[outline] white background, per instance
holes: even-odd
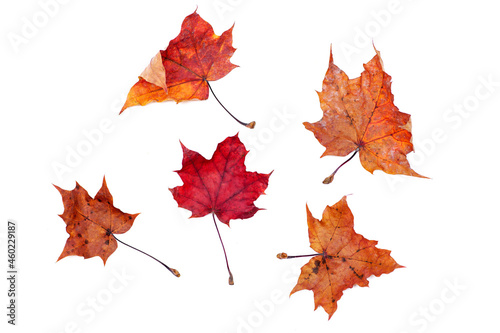
[[[498,283],[499,183],[496,133],[500,119],[500,61],[498,8],[490,1],[317,1],[313,2],[232,0],[202,1],[67,1],[43,10],[43,1],[2,2],[0,10],[1,33],[0,206],[2,267],[7,271],[5,236],[7,219],[18,221],[18,326],[6,325],[7,280],[0,282],[1,327],[13,332],[367,332],[435,332],[498,331],[499,293]],[[352,78],[359,76],[363,64],[374,56],[372,39],[382,56],[386,72],[392,76],[396,107],[412,115],[415,152],[409,155],[413,168],[431,180],[366,172],[357,158],[342,168],[333,184],[326,186],[320,181],[345,159],[340,157],[319,158],[324,149],[301,123],[318,121],[322,114],[315,90],[319,90],[328,65],[330,43],[336,64]],[[281,261],[274,256],[282,250],[290,254],[310,254],[305,211],[306,201],[315,217],[346,194],[355,218],[355,230],[369,239],[379,240],[379,248],[390,249],[395,260],[406,268],[370,280],[370,287],[346,290],[330,322],[322,308],[314,311],[313,293],[305,290],[288,297],[307,258]],[[155,53],[178,35],[182,20],[197,8],[200,16],[212,24],[218,35],[235,23],[233,63],[241,66],[211,85],[225,105],[242,120],[258,122],[253,131],[236,124],[213,99],[177,104],[171,102],[131,108],[117,116],[126,94]],[[236,285],[229,285],[222,251],[210,216],[188,220],[190,213],[178,207],[167,188],[182,184],[175,171],[182,166],[180,142],[210,158],[218,142],[237,133],[251,151],[246,169],[266,173],[274,170],[266,194],[255,202],[262,209],[252,219],[231,221],[231,228],[220,224]],[[71,190],[77,181],[93,196],[100,187],[104,174],[117,207],[128,213],[141,212],[131,230],[119,238],[155,256],[182,272],[178,279],[147,257],[120,244],[104,268],[100,258],[68,257],[56,263],[67,238],[60,195],[52,184]],[[67,165],[71,152],[79,149],[87,154]],[[110,123],[107,133],[100,131],[102,121]],[[65,173],[56,172],[54,165],[66,165]],[[90,143],[84,133],[94,133],[94,143]],[[24,26],[37,23],[35,31]]]

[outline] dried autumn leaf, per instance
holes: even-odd
[[[383,71],[383,67],[379,52],[366,64],[360,77],[353,79],[349,79],[346,74],[334,64],[331,49],[329,66],[323,82],[323,89],[318,93],[323,114],[322,120],[312,124],[307,122],[303,123],[307,129],[313,132],[316,138],[326,149],[322,155],[345,156],[354,151],[350,159],[358,152],[363,167],[371,173],[376,170],[381,170],[390,174],[400,174],[425,178],[412,170],[406,157],[413,150],[410,115],[399,111],[393,102],[394,97],[391,91],[391,77]],[[331,176],[325,179],[325,183],[331,182],[337,169]]]
[[[183,151],[182,169],[177,171],[182,180],[184,185],[170,189],[179,206],[192,212],[191,217],[201,217],[211,213],[220,239],[220,234],[215,219],[215,214],[220,221],[228,225],[231,219],[244,219],[252,217],[259,209],[254,205],[254,201],[264,192],[268,185],[268,180],[271,173],[267,174],[246,171],[244,162],[247,151],[237,135],[227,138],[219,144],[210,161],[206,159],[198,153],[187,148],[181,143]],[[230,274],[230,284],[232,284],[232,275],[228,266],[228,270]]]
[[[86,259],[97,256],[101,258],[105,264],[110,255],[117,249],[117,241],[149,256],[163,265],[176,276],[180,276],[176,269],[172,269],[157,259],[117,239],[113,234],[122,234],[128,231],[132,226],[135,219],[139,214],[131,214],[125,213],[113,206],[113,198],[107,187],[105,179],[103,177],[103,183],[101,188],[94,198],[90,197],[87,191],[77,183],[74,189],[70,191],[62,189],[58,186],[54,185],[61,194],[64,206],[64,210],[63,214],[59,215],[67,225],[66,230],[69,235],[62,253],[58,259],[58,261],[65,257],[73,255],[82,256]]]
[[[329,315],[329,320],[337,308],[337,303],[343,294],[344,290],[351,288],[355,285],[367,287],[369,283],[368,278],[372,275],[378,276],[392,272],[394,269],[404,267],[396,263],[390,255],[390,251],[376,248],[377,241],[368,240],[354,231],[354,218],[347,204],[345,195],[339,202],[332,206],[328,206],[324,209],[322,220],[314,218],[306,205],[310,247],[319,254],[308,255],[288,256],[285,252],[277,255],[281,259],[287,259],[301,257],[312,257],[308,263],[302,267],[297,284],[289,295],[305,289],[314,291],[315,310],[321,305]]]
[[[101,188],[94,198],[91,198],[86,190],[77,183],[75,187],[72,191],[67,191],[55,186],[62,196],[64,207],[64,212],[60,216],[67,224],[66,230],[70,236],[67,241],[64,249],[58,260],[71,255],[83,256],[85,259],[97,256],[101,257],[105,265],[108,258],[117,248],[117,242],[111,233],[121,234],[127,232],[132,226],[135,219],[139,214],[130,214],[124,213],[113,206],[113,199],[108,189],[104,178]]]
[[[209,82],[218,80],[227,75],[230,71],[238,66],[231,63],[230,59],[236,49],[232,45],[232,27],[219,36],[215,34],[211,25],[200,17],[196,12],[186,17],[182,24],[180,33],[175,39],[171,40],[167,48],[156,55],[148,66],[139,77],[139,81],[131,88],[126,101],[120,113],[130,106],[139,105],[145,105],[151,102],[161,102],[167,100],[173,100],[177,102],[192,100],[206,100],[211,89]],[[245,124],[235,118],[238,122],[252,129],[255,123]],[[231,113],[223,106],[226,111],[234,118]]]
[[[182,169],[177,171],[185,185],[170,189],[179,206],[192,212],[192,217],[201,217],[211,213],[215,214],[220,221],[228,225],[231,219],[244,219],[252,217],[259,209],[253,203],[267,188],[270,174],[264,174],[246,171],[244,161],[247,151],[237,135],[227,138],[219,144],[211,159],[207,160],[200,154],[187,148],[181,143],[183,151]]]

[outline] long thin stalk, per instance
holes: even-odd
[[[220,101],[215,94],[211,87],[211,86],[207,80],[205,80],[212,94],[215,98],[217,101],[230,116],[240,124],[249,128],[252,129],[255,127],[255,121],[253,121],[249,123],[245,123],[236,118]]]
[[[180,277],[180,273],[175,269],[171,268],[161,261],[145,252],[134,247],[120,240],[112,233],[110,233],[117,241],[139,252],[144,254],[149,257],[155,260],[161,264],[166,268],[174,275],[177,277]]]
[[[333,180],[335,175],[340,168],[348,162],[358,153],[359,149],[356,149],[352,155],[344,162],[338,167],[335,170],[331,175],[327,177],[323,180],[323,184],[330,184]]]
[[[320,255],[322,255],[318,253],[312,254],[302,255],[298,255],[290,256],[285,253],[280,253],[276,256],[280,259],[289,259],[305,257],[311,257]]]
[[[228,278],[229,285],[234,285],[234,281],[232,273],[231,273],[228,261],[226,252],[221,236],[216,222],[214,213],[212,213],[212,215],[215,227],[216,227],[217,233],[219,237],[220,242],[222,246],[225,258],[227,268],[229,275],[229,280]]]

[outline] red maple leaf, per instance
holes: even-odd
[[[179,35],[171,41],[166,49],[157,53],[148,66],[139,77],[139,81],[131,88],[126,101],[120,113],[129,107],[137,105],[145,105],[151,102],[161,102],[167,100],[173,100],[177,102],[192,100],[206,100],[212,89],[208,81],[217,81],[227,75],[230,71],[238,66],[231,63],[230,59],[236,49],[232,45],[232,27],[219,36],[215,34],[211,25],[200,17],[196,11],[184,19]],[[239,123],[253,129],[254,123],[243,123],[234,117],[220,102],[216,97],[221,106]]]
[[[244,161],[247,151],[237,135],[227,138],[219,144],[211,159],[207,160],[200,154],[187,148],[181,143],[183,151],[182,169],[177,171],[185,185],[170,189],[179,206],[192,212],[192,217],[201,217],[211,213],[215,214],[220,221],[228,225],[231,219],[244,219],[252,217],[259,209],[253,203],[267,188],[270,174],[262,174],[255,172],[247,172]]]
[[[267,174],[246,171],[244,161],[247,151],[237,135],[227,138],[219,144],[210,161],[206,159],[198,153],[187,148],[181,143],[183,151],[182,169],[177,171],[185,185],[170,189],[179,206],[192,212],[191,217],[201,217],[211,213],[218,233],[218,229],[215,219],[215,214],[220,221],[228,225],[231,219],[244,219],[252,217],[259,209],[254,205],[254,201],[264,192],[268,185],[268,180],[271,173]],[[232,276],[228,265],[228,270],[230,274],[230,284],[232,284]]]

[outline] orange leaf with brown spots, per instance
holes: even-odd
[[[312,290],[314,294],[315,310],[321,305],[328,314],[330,319],[337,308],[337,303],[343,294],[343,291],[356,285],[363,287],[368,286],[368,277],[373,275],[378,276],[392,272],[394,269],[404,267],[396,263],[390,255],[390,251],[376,248],[377,241],[368,240],[354,231],[354,218],[347,204],[345,195],[339,202],[332,206],[328,206],[324,209],[322,220],[314,218],[306,205],[310,247],[319,254],[308,255],[290,256],[284,253],[278,254],[278,258],[283,259],[302,257],[312,257],[308,263],[303,266],[296,286],[291,291],[290,295],[303,289]]]
[[[329,67],[323,81],[322,91],[318,93],[323,116],[321,120],[315,123],[304,122],[306,128],[314,133],[315,137],[326,149],[322,155],[345,156],[350,153],[354,152],[350,159],[358,152],[362,166],[371,173],[376,170],[381,170],[389,174],[400,174],[426,178],[412,170],[405,155],[413,151],[410,115],[402,112],[393,104],[394,97],[391,91],[391,76],[384,72],[379,52],[375,49],[376,55],[366,64],[360,77],[349,79],[347,75],[334,64],[331,50],[330,55]],[[332,181],[337,169],[333,174],[325,179],[324,184]]]
[[[67,240],[63,251],[58,260],[71,255],[83,256],[85,259],[97,256],[101,257],[105,265],[108,258],[117,248],[117,241],[112,234],[121,234],[127,232],[132,226],[135,219],[139,214],[129,214],[125,213],[113,206],[113,198],[107,187],[105,179],[103,179],[103,183],[101,188],[94,198],[90,197],[87,191],[77,183],[74,189],[70,191],[62,189],[54,185],[61,194],[64,206],[64,210],[63,214],[59,215],[65,222],[67,226],[66,230],[70,236]]]

